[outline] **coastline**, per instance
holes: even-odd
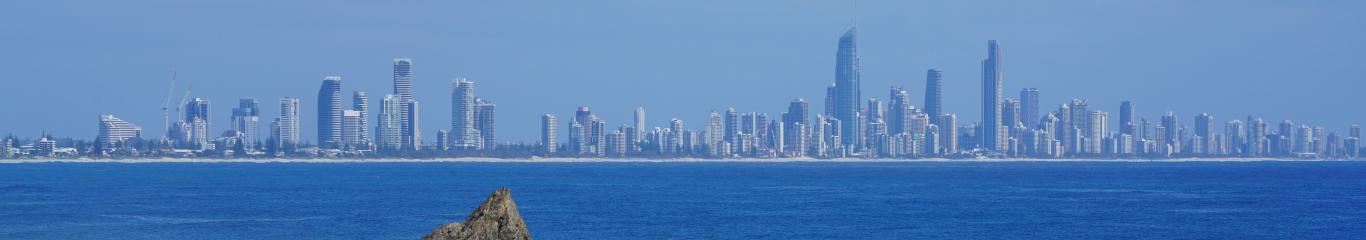
[[[349,159],[343,158],[331,159],[279,158],[262,159],[206,158],[160,158],[138,159],[1,159],[0,164],[51,163],[125,163],[129,164],[146,163],[301,163],[324,164],[373,163],[1000,163],[1017,162],[1060,163],[1069,162],[1092,163],[1162,163],[1185,162],[1351,162],[1364,161],[1357,159],[1302,159],[1280,158],[1185,158],[1163,159],[1053,159],[1031,158],[991,159],[956,159],[938,158],[916,159],[867,159],[855,158],[833,159],[795,158],[765,159],[757,158],[721,159],[699,158],[655,159],[643,158],[621,158],[617,159],[599,158],[490,158],[463,157],[457,158],[411,159],[396,158],[390,159]]]

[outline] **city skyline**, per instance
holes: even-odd
[[[157,108],[165,94],[170,70],[179,72],[182,83],[173,91],[177,98],[188,84],[194,85],[194,97],[202,97],[218,104],[210,116],[211,137],[231,126],[230,114],[231,104],[242,98],[254,98],[268,105],[282,96],[302,99],[302,141],[316,143],[317,127],[315,111],[319,106],[310,93],[318,88],[316,78],[334,74],[344,76],[347,80],[342,92],[361,91],[379,93],[387,92],[387,62],[394,58],[412,57],[417,63],[413,86],[425,109],[420,134],[431,134],[449,123],[441,109],[449,108],[445,86],[452,77],[466,76],[480,84],[480,95],[500,100],[499,120],[506,130],[499,133],[499,141],[518,142],[534,142],[539,138],[538,130],[519,126],[536,126],[540,116],[548,112],[563,115],[574,106],[588,105],[612,126],[631,122],[631,112],[642,106],[651,113],[647,126],[667,126],[670,119],[678,118],[694,128],[706,122],[706,113],[713,110],[720,111],[732,106],[745,112],[760,112],[774,115],[782,112],[792,98],[803,98],[816,105],[813,113],[820,112],[822,85],[834,82],[829,77],[833,37],[851,24],[833,17],[824,20],[835,27],[811,27],[801,32],[821,32],[821,36],[804,37],[804,42],[813,42],[822,46],[791,48],[786,51],[800,52],[801,59],[815,63],[810,69],[791,68],[785,71],[800,75],[794,83],[779,77],[758,77],[736,82],[740,86],[756,84],[776,86],[775,93],[721,102],[704,98],[688,99],[672,93],[654,94],[650,97],[614,90],[615,86],[631,86],[586,75],[566,75],[565,80],[597,87],[566,94],[545,95],[549,98],[565,100],[538,106],[530,105],[514,84],[546,84],[545,88],[561,88],[563,83],[553,78],[508,80],[515,75],[491,74],[462,74],[466,72],[478,73],[485,70],[474,67],[452,67],[447,61],[460,55],[440,56],[423,56],[419,54],[387,54],[383,58],[360,60],[356,58],[304,59],[311,62],[369,62],[368,67],[349,67],[315,72],[304,77],[283,79],[261,75],[250,75],[232,83],[248,89],[227,87],[207,76],[216,71],[203,71],[201,64],[167,63],[145,69],[122,70],[140,72],[136,75],[147,75],[146,80],[115,80],[111,81],[140,87],[121,89],[133,94],[126,99],[150,99],[145,102],[126,102],[122,99],[89,103],[71,102],[77,98],[56,102],[47,108],[72,108],[85,117],[57,117],[72,111],[35,113],[26,108],[16,111],[37,116],[57,115],[51,121],[33,122],[35,120],[11,119],[0,123],[0,133],[12,133],[29,138],[40,132],[48,132],[58,136],[91,139],[95,128],[89,122],[90,116],[113,114],[144,128],[143,136],[159,136],[163,134]],[[1126,81],[1100,79],[1080,82],[1075,76],[1053,80],[1041,76],[1036,72],[1078,71],[1076,67],[1031,67],[1028,63],[1051,57],[1030,52],[1045,51],[1033,42],[1040,38],[1005,37],[1000,39],[1010,48],[1009,64],[1002,90],[1004,98],[1013,98],[1015,92],[1024,87],[1036,87],[1043,91],[1040,110],[1046,111],[1073,98],[1090,99],[1092,109],[1116,113],[1119,101],[1130,100],[1143,106],[1136,115],[1146,117],[1150,122],[1168,110],[1175,112],[1187,123],[1190,117],[1206,111],[1218,117],[1219,122],[1254,115],[1275,123],[1288,119],[1337,130],[1357,121],[1353,111],[1342,117],[1322,111],[1339,102],[1316,100],[1311,96],[1296,96],[1311,89],[1315,85],[1287,86],[1292,88],[1303,87],[1302,91],[1287,91],[1273,101],[1277,104],[1325,106],[1313,108],[1285,108],[1261,103],[1269,100],[1259,96],[1224,95],[1196,98],[1202,100],[1191,104],[1167,104],[1163,96],[1179,98],[1186,87],[1174,88],[1169,91],[1123,91],[1119,88],[1089,87],[1085,85],[1115,84],[1123,87]],[[865,15],[859,26],[861,51],[859,51],[860,64],[865,65],[860,90],[866,94],[854,104],[864,103],[869,97],[888,102],[881,94],[887,86],[901,86],[907,89],[912,99],[920,99],[925,90],[921,88],[925,69],[934,68],[944,69],[943,90],[943,112],[957,114],[959,125],[971,124],[981,118],[973,105],[981,105],[975,93],[980,87],[975,79],[980,73],[973,68],[963,68],[974,63],[952,59],[972,58],[981,59],[981,42],[992,38],[966,39],[946,44],[944,39],[931,39],[923,42],[911,41],[894,36],[879,38],[888,34],[910,30],[916,23],[896,25],[877,20],[878,11],[865,6],[860,8]],[[970,44],[975,48],[934,57],[948,57],[944,60],[928,59],[911,54],[901,59],[887,57],[887,52],[904,53],[906,47],[951,47]],[[1200,81],[1186,81],[1197,88],[1203,84],[1226,84],[1233,80],[1211,78]],[[726,95],[739,95],[750,87],[722,88],[710,87]],[[695,85],[706,85],[710,79],[681,86],[684,90],[696,90]],[[1188,44],[1195,46],[1250,50],[1252,49],[1205,44]],[[664,84],[665,80],[645,80],[646,88],[657,88],[654,83]],[[261,116],[279,115],[274,108],[264,107]],[[1120,72],[1141,71],[1140,67],[1109,68]],[[1257,92],[1256,88],[1228,86],[1241,92]],[[1141,44],[1113,45],[1117,48],[1152,47]],[[262,119],[260,128],[264,137],[269,119]],[[1333,84],[1358,84],[1349,80],[1333,80]],[[1062,88],[1049,86],[1066,83],[1075,84],[1079,86]],[[259,86],[274,86],[278,81],[283,88],[267,88],[256,91]],[[752,56],[745,52],[733,52],[741,59]],[[372,109],[370,117],[372,127],[377,112]],[[245,69],[256,68],[254,63],[246,62]],[[9,97],[24,97],[25,93],[16,92]],[[1108,62],[1121,58],[1102,58],[1097,60]],[[871,61],[869,56],[880,56],[880,61]],[[1348,53],[1357,50],[1353,48],[1340,48]],[[1320,77],[1299,81],[1312,83]],[[923,107],[921,101],[911,101],[914,105]],[[906,74],[889,74],[895,69]],[[371,99],[373,105],[379,106],[378,99]],[[1165,77],[1154,77],[1157,84]],[[1240,108],[1258,108],[1239,112]],[[288,76],[306,75],[294,72]],[[890,46],[887,41],[899,41]],[[1216,69],[1204,69],[1217,74]],[[368,72],[380,72],[379,77]],[[1220,101],[1231,98],[1240,101]],[[864,5],[878,6],[878,2]],[[746,35],[732,35],[745,39]],[[125,96],[101,96],[111,98]],[[766,57],[762,60],[776,60]],[[532,89],[529,93],[541,91]]]
[[[1249,129],[1237,119],[1226,122],[1222,134],[1216,131],[1214,114],[1201,112],[1189,126],[1170,110],[1160,117],[1160,125],[1152,126],[1143,117],[1135,124],[1136,105],[1129,100],[1119,104],[1121,130],[1110,131],[1111,120],[1104,107],[1092,108],[1087,98],[1074,98],[1036,120],[1041,92],[1038,88],[1022,88],[1018,100],[1003,97],[1004,62],[999,41],[987,40],[986,57],[982,62],[982,120],[960,127],[955,113],[942,113],[942,70],[927,69],[924,105],[917,109],[903,86],[890,86],[889,105],[873,97],[862,107],[856,28],[851,28],[839,37],[836,47],[834,83],[826,86],[824,111],[808,121],[809,107],[801,97],[793,100],[780,118],[770,120],[764,112],[741,112],[732,107],[726,109],[723,116],[712,110],[706,130],[687,129],[679,118],[671,118],[668,126],[647,130],[645,108],[636,107],[631,122],[613,130],[587,106],[579,106],[568,126],[567,152],[558,152],[555,115],[548,113],[541,117],[540,142],[496,142],[496,105],[475,94],[474,82],[460,76],[451,80],[451,128],[436,130],[434,143],[421,141],[419,103],[409,95],[412,61],[406,58],[394,58],[393,93],[384,98],[374,137],[381,142],[369,142],[368,97],[363,91],[354,91],[351,110],[342,110],[342,78],[333,74],[325,77],[318,92],[317,145],[284,142],[297,137],[298,125],[280,119],[297,119],[298,100],[282,99],[281,117],[271,122],[269,140],[257,143],[258,100],[244,97],[232,111],[231,129],[216,137],[212,136],[212,100],[191,97],[187,90],[175,112],[185,119],[166,123],[167,135],[153,139],[141,139],[141,127],[112,115],[101,115],[98,134],[91,146],[77,142],[56,143],[45,135],[28,143],[10,136],[2,140],[0,155],[5,157],[148,156],[215,157],[304,157],[467,156],[511,157],[526,156],[612,157],[812,158],[1074,158],[1097,157],[1136,158],[1207,157],[1357,158],[1362,151],[1358,124],[1349,125],[1346,138],[1324,127],[1284,120],[1273,131],[1262,118],[1248,115]],[[395,148],[394,131],[403,139]],[[503,145],[513,150],[499,153]]]

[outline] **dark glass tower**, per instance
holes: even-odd
[[[924,104],[925,112],[930,116],[930,123],[938,125],[940,124],[940,120],[938,116],[942,115],[942,91],[941,87],[942,83],[942,71],[935,69],[930,69],[927,71],[925,96]]]
[[[1136,106],[1130,101],[1122,101],[1120,108],[1120,123],[1121,133],[1125,134],[1134,135],[1138,135],[1135,133],[1137,127],[1134,121],[1135,119],[1134,111]]]
[[[1039,114],[1040,109],[1039,100],[1040,91],[1036,88],[1023,88],[1020,93],[1021,111],[1021,121],[1026,127],[1033,128],[1037,128],[1041,117]]]
[[[1000,57],[1000,49],[996,40],[989,40],[988,45],[988,54],[986,59],[982,63],[983,68],[982,109],[982,133],[980,139],[980,144],[983,148],[991,150],[1004,150],[1006,142],[1005,129],[1001,125],[1002,120],[1000,99],[1002,94],[1001,90],[1002,82],[1002,69]]]
[[[327,148],[338,148],[341,142],[341,128],[342,96],[341,89],[342,81],[339,76],[327,76],[323,82],[318,95],[318,143],[320,147]]]

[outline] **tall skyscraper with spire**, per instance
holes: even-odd
[[[937,69],[930,69],[927,71],[926,82],[926,86],[924,96],[924,106],[925,112],[931,117],[930,122],[937,125],[941,122],[938,116],[942,115],[942,87],[941,89],[943,75],[941,70]]]
[[[342,123],[342,96],[341,89],[342,81],[340,76],[327,76],[323,81],[318,94],[318,106],[317,117],[318,132],[317,134],[319,146],[323,148],[339,148],[341,143]]]
[[[980,145],[987,149],[992,150],[1003,151],[1006,147],[1006,127],[1002,126],[1001,105],[1001,98],[1002,94],[1001,90],[1003,79],[1000,55],[1001,50],[996,40],[989,40],[987,58],[982,61],[983,71],[982,102],[982,125],[983,133],[980,138]]]
[[[857,28],[851,28],[839,38],[836,56],[835,76],[834,117],[841,120],[841,132],[845,134],[845,139],[851,139],[850,143],[854,143],[853,139],[859,139],[859,114],[861,102],[860,73],[859,59],[857,55],[856,36]]]

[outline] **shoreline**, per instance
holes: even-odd
[[[254,159],[170,158],[132,159],[8,159],[0,160],[0,164],[51,163],[127,163],[131,164],[142,163],[299,163],[322,164],[371,163],[1027,163],[1031,162],[1040,163],[1167,163],[1190,162],[1358,162],[1364,160],[1354,159],[1305,159],[1273,158],[1186,158],[1164,159],[1034,159],[1028,158],[1006,159],[955,159],[939,158],[917,159],[861,159],[857,158],[841,159],[790,158],[778,159],[717,159],[695,158],[664,159],[632,158],[609,159],[603,158],[485,158],[463,157],[457,158],[410,159],[395,158],[391,159],[298,159],[284,158]]]

